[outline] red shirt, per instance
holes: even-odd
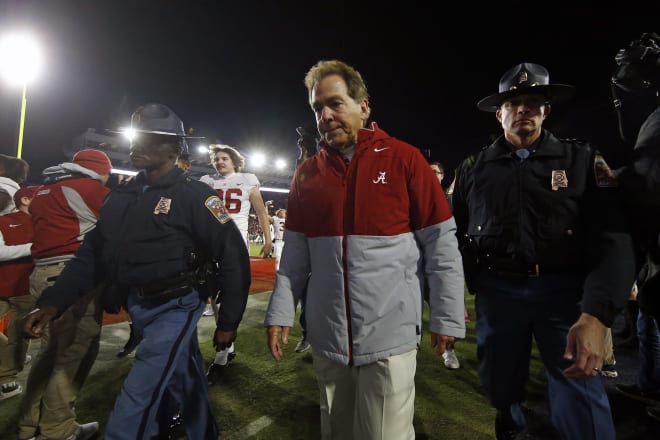
[[[0,261],[0,297],[4,298],[29,294],[29,277],[34,267],[34,263],[31,256],[28,256],[7,261]],[[21,211],[11,213],[0,216],[0,231],[7,246],[11,246],[31,243],[34,235],[33,223],[30,215]]]

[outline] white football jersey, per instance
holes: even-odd
[[[219,197],[225,203],[225,208],[238,227],[244,239],[247,247],[248,243],[248,221],[251,205],[249,198],[250,191],[255,187],[259,188],[260,184],[255,174],[247,173],[237,172],[225,177],[217,174],[213,175],[203,175],[200,180],[215,189]]]
[[[275,240],[282,240],[285,227],[286,218],[280,218],[276,216],[273,216],[273,234],[272,239]]]

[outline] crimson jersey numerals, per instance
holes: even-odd
[[[239,213],[241,211],[243,191],[239,188],[230,188],[225,190],[221,189],[216,189],[218,195],[220,199],[224,201],[225,207],[228,213],[233,214]]]

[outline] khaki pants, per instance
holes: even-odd
[[[414,411],[416,359],[417,349],[403,354],[390,357],[371,364],[358,367],[345,366],[327,359],[313,352],[313,360],[320,392],[321,428],[323,440],[414,440],[415,436],[413,424]]]
[[[616,363],[615,359],[613,341],[611,328],[606,328],[604,343],[604,358],[603,365],[613,365]]]
[[[8,325],[5,331],[6,335],[0,333],[0,385],[15,381],[18,373],[23,370],[26,356],[29,346],[31,340],[23,336],[23,317],[34,308],[35,298],[31,295],[24,295],[6,298],[0,298],[0,303],[5,303],[9,310],[10,320]]]
[[[81,299],[63,313],[58,319],[51,321],[49,329],[50,335],[47,344],[42,343],[42,348],[38,358],[31,367],[21,407],[18,435],[20,439],[31,438],[39,430],[41,439],[63,439],[74,433],[78,427],[74,406],[77,398],[98,354],[102,316],[100,305],[100,291],[94,291]],[[62,271],[63,264],[43,267],[37,266],[31,278],[31,287],[52,285],[56,276]],[[56,273],[54,266],[61,266]]]

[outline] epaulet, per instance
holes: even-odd
[[[560,141],[566,143],[572,143],[580,145],[587,145],[588,143],[588,141],[586,139],[582,138],[559,138]]]
[[[472,166],[473,166],[476,161],[476,154],[471,154],[471,155],[467,157],[464,161],[464,162],[468,168]],[[482,150],[483,152],[483,149]]]
[[[602,155],[597,151],[594,156],[594,161],[593,165],[594,169],[594,174],[597,187],[602,188],[614,188],[618,187],[617,175],[609,166]]]

